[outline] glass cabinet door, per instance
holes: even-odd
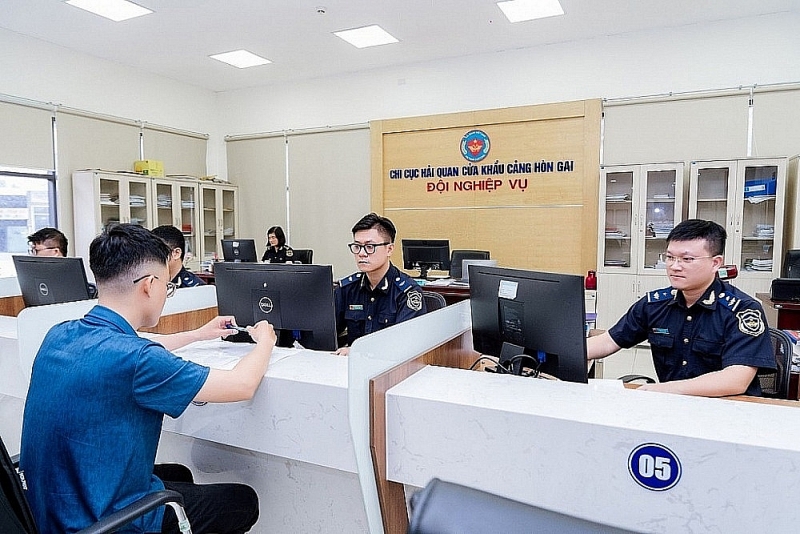
[[[174,207],[177,214],[177,222],[176,226],[182,231],[186,241],[186,248],[184,262],[187,263],[192,262],[199,253],[198,248],[198,229],[196,228],[197,212],[196,204],[198,187],[193,184],[176,184],[178,191],[177,197],[179,200],[179,205]]]
[[[150,182],[146,180],[131,179],[127,181],[127,199],[128,215],[127,222],[148,228],[152,228],[150,218],[149,202],[150,188],[149,190]]]
[[[742,161],[740,173],[743,177],[742,188],[740,198],[743,204],[740,217],[741,245],[739,264],[745,271],[760,272],[772,272],[776,262],[781,260],[775,256],[776,193],[778,177],[778,166],[751,164]]]
[[[116,178],[110,179],[99,177],[99,198],[101,221],[102,226],[98,231],[102,231],[111,224],[117,224],[121,222],[120,207],[120,181]]]
[[[630,268],[632,259],[634,203],[634,171],[606,172],[605,177],[605,235],[603,255],[603,266],[614,268]]]
[[[682,216],[676,193],[677,169],[659,169],[657,170],[646,170],[644,175],[645,185],[644,213],[645,217],[643,226],[644,238],[644,254],[642,269],[666,269],[663,255],[666,249],[666,238]]]

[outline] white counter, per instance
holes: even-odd
[[[719,532],[794,531],[800,523],[800,508],[791,505],[791,496],[800,493],[800,408],[690,397],[609,387],[608,383],[582,385],[428,366],[387,392],[388,479],[421,488],[434,476],[557,511],[620,527],[647,532]],[[654,455],[650,464],[628,463],[635,449],[650,442],[667,448],[676,458]],[[672,488],[655,490],[645,487],[668,477],[676,479]],[[646,471],[657,461],[656,473]],[[631,473],[636,471],[644,485],[639,483]]]

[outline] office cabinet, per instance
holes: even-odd
[[[222,257],[221,240],[236,237],[239,230],[238,225],[238,187],[230,185],[200,183],[200,195],[202,210],[200,221],[200,231],[202,235],[201,250],[203,263],[210,262],[217,258]]]
[[[783,256],[783,237],[787,159],[783,158],[750,158],[746,159],[718,161],[692,161],[690,168],[689,193],[689,217],[713,220],[726,228],[728,237],[724,263],[738,265],[740,274],[732,283],[751,295],[769,290],[771,280],[778,277]]]
[[[89,244],[108,224],[123,223],[130,223],[152,228],[151,198],[152,178],[132,173],[114,173],[96,170],[74,172],[72,177],[73,193],[73,204],[75,213],[73,234],[76,255],[87,259]]]
[[[200,259],[199,232],[200,223],[199,196],[199,185],[197,181],[185,180],[174,180],[159,178],[153,178],[153,185],[154,198],[152,204],[155,208],[153,226],[172,225],[181,230],[186,241],[186,246],[184,262],[187,268],[194,271],[199,270]]]

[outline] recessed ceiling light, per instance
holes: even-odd
[[[245,68],[272,63],[271,61],[245,50],[238,50],[225,53],[210,55],[211,58],[234,66],[240,68]]]
[[[399,42],[396,38],[377,25],[373,25],[364,27],[336,32],[333,34],[358,48],[362,48]]]
[[[126,0],[67,0],[67,4],[86,10],[117,22],[152,13],[153,11],[133,3]]]
[[[497,4],[511,23],[549,17],[563,15],[564,11],[558,0],[511,0],[498,2]]]

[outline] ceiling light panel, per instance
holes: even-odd
[[[496,3],[510,22],[519,22],[561,15],[563,15],[564,11],[558,0],[510,0]]]
[[[336,32],[333,34],[358,48],[362,48],[400,42],[396,38],[377,25],[373,25],[364,27]]]
[[[126,20],[148,14],[153,13],[153,11],[126,0],[69,0],[65,3],[71,5],[117,22]]]
[[[265,58],[261,57],[246,50],[238,50],[209,56],[213,59],[229,64],[238,68],[247,68],[272,63],[271,61]]]

